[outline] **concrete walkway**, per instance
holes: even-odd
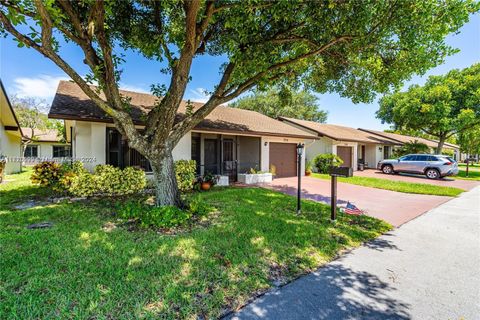
[[[229,318],[234,319],[425,319],[456,319],[475,320],[480,318],[480,186],[434,209],[388,234],[357,249],[311,274],[303,277],[286,286],[268,293]]]
[[[410,220],[452,199],[451,197],[403,193],[380,189],[367,187],[344,183],[338,183],[338,206],[345,206],[348,200],[364,211],[367,215],[382,219],[397,227]],[[311,177],[304,177],[302,180],[302,198],[309,199],[330,204],[331,199],[330,197],[331,189],[330,181]],[[297,191],[297,177],[291,178],[282,178],[276,179],[270,184],[264,186],[296,197]]]

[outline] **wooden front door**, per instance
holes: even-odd
[[[296,162],[297,164],[296,155],[296,144],[288,143],[269,143],[269,149],[270,167],[275,165],[276,175],[277,178],[284,177],[291,177],[297,175]]]
[[[353,163],[352,158],[352,147],[341,146],[337,146],[337,156],[339,156],[343,161],[342,167],[352,167]]]

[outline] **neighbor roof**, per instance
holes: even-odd
[[[315,136],[264,115],[257,112],[222,106],[218,106],[210,114],[193,129],[196,130],[232,133],[251,133],[260,135],[285,136],[312,139],[316,138]],[[113,123],[112,119],[102,110],[82,91],[78,85],[70,81],[60,81],[59,85],[48,116],[57,119],[87,121]],[[135,124],[144,125],[143,118],[153,107],[158,100],[157,97],[149,94],[130,91],[120,90],[121,94],[131,99],[130,101],[132,108],[131,114]],[[184,116],[187,104],[187,101],[182,101],[179,108],[179,113],[177,117],[177,121]],[[191,102],[196,109],[200,107],[204,104],[197,102]],[[103,93],[101,96],[104,99]]]
[[[432,148],[436,148],[438,145],[438,141],[423,138],[404,135],[399,134],[380,131],[367,129],[359,128],[359,130],[369,133],[374,134],[390,139],[403,143],[409,143],[417,141],[417,142],[425,144],[429,147]],[[445,142],[444,148],[451,149],[455,149],[459,147],[457,146],[452,144],[446,143]]]
[[[33,139],[34,141],[43,142],[61,142],[63,138],[56,129],[48,129],[44,130],[37,129],[33,130]],[[27,140],[32,138],[32,129],[30,128],[22,127],[23,137],[24,135],[24,140],[27,139]]]
[[[22,134],[19,122],[14,111],[11,103],[8,97],[3,83],[0,78],[0,117],[1,121],[7,130],[7,131],[14,132],[17,136]]]
[[[349,127],[341,126],[340,125],[326,124],[311,121],[295,119],[291,118],[284,117],[280,117],[281,120],[288,122],[308,130],[316,133],[321,136],[323,136],[339,141],[348,141],[366,143],[384,144],[393,145],[399,145],[398,142],[387,138]]]

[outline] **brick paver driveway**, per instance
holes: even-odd
[[[464,180],[458,179],[454,179],[450,177],[446,177],[442,179],[437,180],[433,180],[429,179],[424,176],[420,175],[400,174],[391,175],[387,175],[377,170],[370,169],[363,171],[356,171],[353,176],[366,177],[371,177],[391,180],[398,181],[403,181],[417,183],[425,183],[435,185],[455,187],[465,190],[470,190],[479,185],[480,185],[480,181]]]
[[[349,201],[364,211],[371,216],[385,220],[395,226],[399,226],[404,223],[449,200],[453,198],[449,197],[401,193],[387,190],[342,183],[338,183],[338,205],[343,206]],[[302,197],[308,199],[328,203],[330,203],[330,181],[326,180],[308,177],[302,178]],[[266,187],[292,195],[296,195],[297,177],[290,178],[280,178],[276,179],[270,184],[266,185]]]

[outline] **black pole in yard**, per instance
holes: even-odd
[[[336,220],[337,200],[337,178],[335,175],[331,175],[331,220],[334,221]]]
[[[299,143],[297,146],[297,174],[298,178],[297,195],[297,214],[298,216],[301,212],[301,178],[302,174],[301,169],[302,156],[304,145]]]

